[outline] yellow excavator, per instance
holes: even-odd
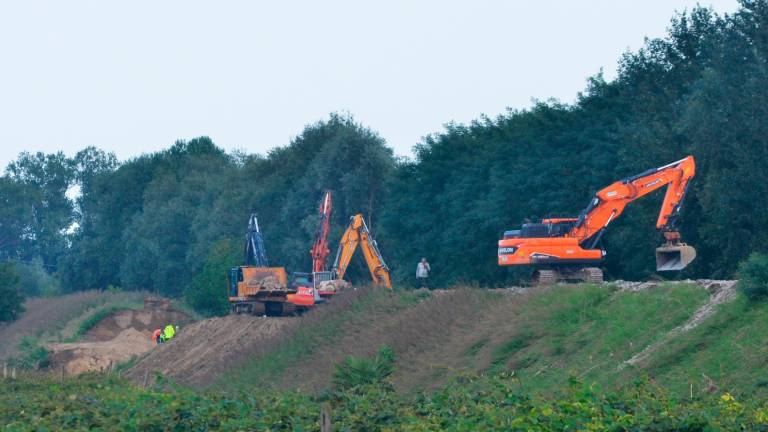
[[[331,274],[333,280],[342,280],[352,257],[358,245],[360,245],[374,284],[384,286],[389,289],[392,288],[391,284],[390,271],[383,258],[379,250],[377,243],[371,234],[366,224],[362,214],[357,214],[350,218],[350,223],[341,239]]]

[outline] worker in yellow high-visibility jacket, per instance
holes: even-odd
[[[174,337],[175,335],[175,329],[173,325],[169,324],[164,328],[162,336],[163,341],[168,341]]]

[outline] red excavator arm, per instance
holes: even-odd
[[[328,243],[328,238],[330,227],[330,218],[332,210],[332,191],[326,191],[323,200],[320,205],[319,210],[319,224],[316,233],[314,245],[310,251],[313,261],[312,272],[320,272],[324,271],[329,252]]]

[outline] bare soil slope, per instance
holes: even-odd
[[[269,342],[273,338],[279,335],[288,326],[294,325],[299,321],[291,318],[267,318],[238,315],[209,319],[183,327],[174,339],[155,348],[126,372],[126,376],[140,383],[144,378],[145,374],[159,372],[183,384],[197,386],[209,385],[232,367],[232,363],[258,349],[260,344]]]
[[[56,370],[63,367],[69,375],[96,370],[105,370],[115,365],[128,361],[153,349],[157,346],[151,339],[153,331],[168,324],[186,326],[190,321],[190,317],[184,313],[168,307],[154,307],[154,305],[145,303],[144,309],[119,311],[104,318],[85,334],[84,342],[47,344],[47,348],[51,351],[50,360],[50,367]]]
[[[144,353],[152,349],[155,345],[150,339],[151,335],[132,328],[128,328],[110,340],[97,342],[84,342],[52,344],[47,347],[51,350],[50,362],[53,369],[57,370],[62,366],[68,375],[97,370],[107,370],[119,363],[128,361],[133,357]]]
[[[51,335],[61,331],[66,327],[67,323],[81,316],[88,310],[101,305],[122,302],[139,301],[144,293],[111,293],[94,290],[56,297],[44,298],[31,298],[24,303],[25,311],[19,319],[11,323],[0,326],[0,358],[4,358],[18,354],[18,346],[22,339],[27,336],[35,337],[45,334]]]

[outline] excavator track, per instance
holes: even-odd
[[[561,268],[541,269],[535,270],[532,277],[533,284],[537,286],[550,285],[561,282],[573,282],[575,281],[596,284],[601,284],[604,282],[603,277],[603,273],[601,269],[596,267],[586,267],[582,268],[574,267],[565,267]]]
[[[601,284],[604,282],[602,269],[594,267],[587,267],[582,270],[583,277],[583,281],[587,283],[597,284]]]
[[[558,280],[558,272],[553,269],[538,269],[533,272],[532,280],[533,284],[539,286],[550,285],[555,284]]]

